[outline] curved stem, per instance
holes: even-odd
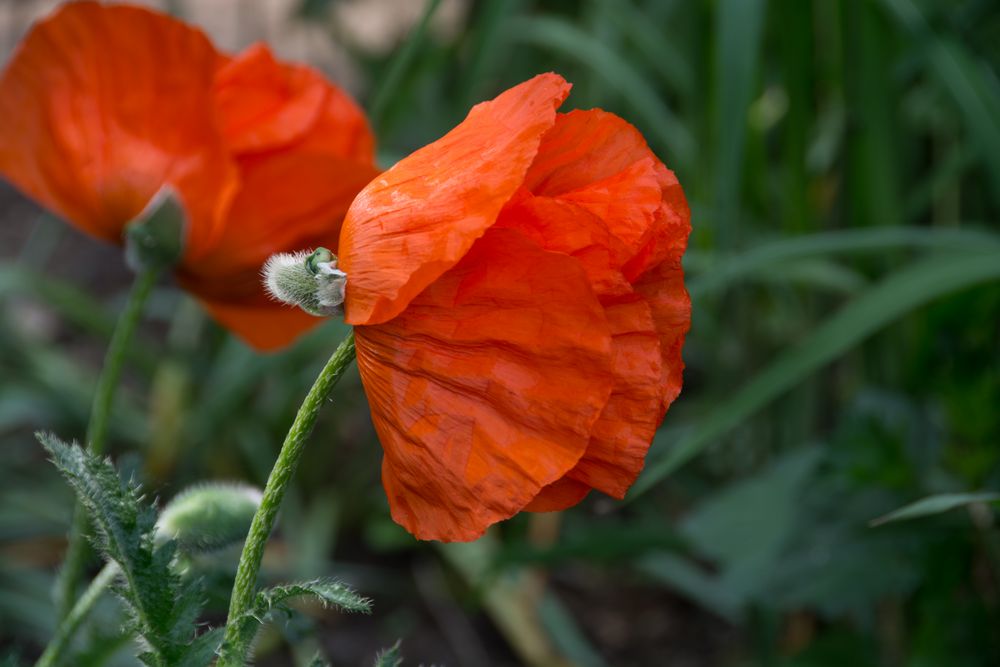
[[[87,589],[80,597],[67,615],[58,626],[55,635],[35,664],[35,667],[51,667],[60,663],[63,654],[79,627],[89,614],[105,589],[109,586],[119,572],[118,566],[113,563],[108,563],[92,581]]]
[[[355,356],[354,332],[345,338],[324,367],[302,404],[286,437],[266,485],[260,505],[253,519],[240,559],[231,599],[225,635],[217,667],[242,667],[250,645],[241,639],[239,630],[241,617],[249,611],[254,600],[258,575],[266,543],[269,537],[288,484],[298,465],[306,439],[312,431],[320,409],[329,396],[331,391]]]
[[[118,320],[106,353],[103,366],[96,385],[86,439],[88,449],[95,454],[104,454],[109,421],[114,395],[119,382],[127,351],[142,314],[146,302],[160,274],[157,269],[144,269],[137,274],[130,290],[127,302]],[[79,580],[88,559],[89,547],[83,537],[88,527],[86,514],[78,504],[75,509],[65,561],[56,585],[56,602],[59,619],[65,619],[72,609]]]

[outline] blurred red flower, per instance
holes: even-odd
[[[345,93],[308,67],[276,61],[265,46],[258,45],[233,58],[218,52],[202,32],[165,15],[135,7],[76,2],[65,5],[31,30],[0,77],[0,174],[38,202],[87,233],[120,244],[125,224],[139,214],[161,188],[168,184],[178,193],[188,217],[183,258],[176,272],[179,282],[202,302],[215,319],[257,348],[268,349],[284,345],[319,321],[299,310],[274,302],[266,296],[258,278],[261,265],[271,253],[336,243],[344,214],[356,193],[375,176],[373,138],[363,113]]]
[[[690,304],[680,262],[690,230],[690,212],[677,178],[654,156],[637,130],[615,115],[598,110],[556,114],[570,87],[560,76],[545,73],[473,108],[468,117],[447,135],[404,159],[363,189],[348,212],[339,243],[340,267],[348,273],[346,319],[356,326],[358,364],[384,451],[382,475],[394,519],[420,539],[469,540],[480,536],[489,525],[524,510],[550,511],[575,505],[593,488],[620,499],[638,475],[655,431],[681,387],[681,347],[690,322]]]

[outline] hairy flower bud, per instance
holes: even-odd
[[[254,514],[261,501],[261,492],[257,489],[246,485],[223,483],[209,483],[185,490],[168,503],[161,513],[157,525],[157,533],[160,539],[175,539],[184,552],[201,552],[217,550],[245,538]]]
[[[263,272],[266,289],[273,298],[284,303],[298,306],[307,313],[317,316],[342,315],[347,275],[338,269],[336,256],[326,248],[319,248],[313,252],[283,253],[272,255],[264,265]]]

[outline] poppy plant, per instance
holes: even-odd
[[[653,434],[682,386],[681,347],[690,322],[690,304],[680,262],[690,230],[690,212],[677,178],[653,155],[638,130],[620,118],[600,110],[557,113],[571,86],[556,74],[543,74],[473,108],[466,119],[447,135],[397,163],[362,190],[347,213],[339,244],[339,268],[347,274],[345,317],[355,328],[358,364],[384,454],[382,476],[393,518],[420,539],[473,540],[492,524],[522,511],[552,511],[575,505],[593,488],[620,499],[641,471]]]
[[[63,6],[32,29],[12,57],[0,81],[0,174],[38,203],[91,235],[121,244],[124,229],[164,188],[175,192],[185,212],[184,249],[175,273],[179,284],[195,295],[215,319],[258,349],[281,347],[317,321],[306,314],[269,299],[259,283],[260,267],[271,253],[336,242],[344,214],[356,193],[374,176],[373,138],[363,113],[345,93],[308,67],[278,62],[262,44],[233,57],[218,52],[202,32],[160,13],[136,7],[74,2]]]

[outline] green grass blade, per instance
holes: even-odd
[[[941,513],[967,505],[975,503],[993,503],[1000,502],[1000,493],[988,492],[962,493],[933,495],[914,502],[871,521],[869,525],[873,527],[896,521],[914,519]]]
[[[1000,247],[1000,235],[974,229],[951,229],[904,227],[888,227],[827,232],[782,239],[761,244],[741,254],[703,262],[699,259],[703,273],[688,281],[688,290],[694,300],[722,291],[739,282],[749,275],[763,271],[773,266],[818,256],[872,252],[906,248],[961,250],[973,250],[988,247]]]
[[[715,188],[713,219],[719,247],[733,246],[740,215],[740,192],[742,183],[747,124],[747,112],[757,86],[758,70],[766,4],[765,0],[720,0],[716,10],[716,44],[714,137],[716,142],[714,154]]]
[[[618,0],[603,0],[607,9],[605,15],[615,26],[635,47],[645,60],[649,67],[668,88],[686,98],[695,91],[695,74],[688,59],[674,43],[657,22],[650,21],[649,17],[634,7],[631,2],[622,2]]]
[[[425,40],[432,17],[440,4],[441,0],[428,0],[424,11],[419,21],[398,51],[391,62],[378,87],[373,94],[369,114],[370,121],[378,136],[382,133],[385,116],[389,103],[399,90],[406,75],[409,71]]]
[[[957,254],[925,259],[895,273],[847,305],[823,323],[800,343],[779,357],[730,397],[720,403],[658,461],[652,462],[637,482],[629,497],[634,500],[712,443],[727,434],[776,398],[795,386],[824,365],[847,351],[870,335],[912,310],[946,294],[982,283],[1000,279],[1000,249],[986,252]]]

